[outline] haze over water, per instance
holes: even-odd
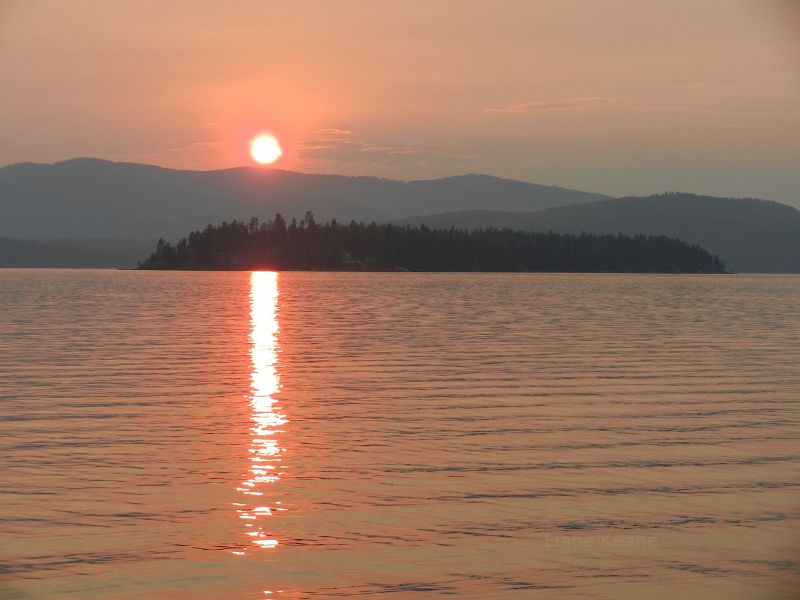
[[[4,544],[0,598],[165,599],[374,597],[391,592],[393,597],[556,598],[792,598],[800,584],[800,441],[800,277],[494,274],[221,273],[0,270],[0,531]]]

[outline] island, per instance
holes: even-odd
[[[577,272],[659,273],[725,273],[725,266],[722,260],[699,246],[663,236],[635,235],[562,234],[519,231],[508,228],[467,230],[352,222],[340,225],[335,219],[320,225],[309,210],[301,221],[293,219],[289,223],[279,214],[265,223],[254,217],[248,222],[234,220],[193,232],[173,245],[161,239],[153,253],[139,264],[139,269],[154,270],[294,270],[361,271]]]

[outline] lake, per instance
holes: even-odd
[[[0,599],[231,599],[369,597],[420,598],[694,598],[795,598],[800,577],[800,276],[698,276],[511,274],[156,272],[69,270],[1,270],[0,275],[0,537]]]

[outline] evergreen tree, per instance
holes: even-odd
[[[234,220],[191,233],[173,246],[160,239],[154,253],[139,266],[146,269],[258,270],[263,269],[467,271],[618,272],[693,273],[724,273],[723,262],[700,247],[662,236],[595,235],[583,233],[576,235],[485,229],[471,231],[431,229],[423,225],[418,227],[355,223],[341,227],[335,220],[321,225],[316,222],[312,212],[308,210],[300,223],[294,218],[289,225],[279,213],[269,223],[260,223],[255,217],[247,223]]]

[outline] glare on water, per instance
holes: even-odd
[[[267,518],[285,507],[264,505],[263,496],[269,496],[269,486],[280,479],[283,448],[279,444],[280,427],[288,421],[278,408],[275,396],[280,386],[278,373],[276,368],[278,341],[277,337],[278,275],[273,272],[252,272],[250,280],[250,301],[252,377],[250,403],[252,410],[252,441],[248,450],[250,466],[247,478],[236,489],[246,496],[258,498],[258,505],[251,502],[236,503],[239,518],[248,521],[245,525],[249,530],[245,532],[254,546],[262,548],[275,548],[279,541],[270,537]],[[237,555],[245,554],[246,548],[232,550]]]

